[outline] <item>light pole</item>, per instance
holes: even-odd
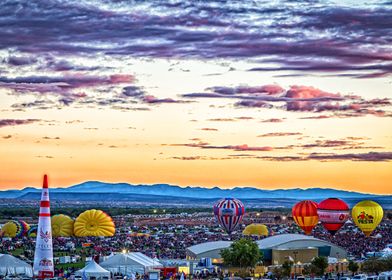
[[[294,257],[294,277],[296,276],[297,268],[297,257],[298,251],[293,251]]]

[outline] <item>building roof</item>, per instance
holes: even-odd
[[[316,241],[320,241],[324,243],[325,241],[316,238],[312,236],[305,235],[299,234],[279,234],[281,235],[276,235],[260,240],[256,241],[260,249],[263,249],[270,248],[284,244],[289,242],[298,241],[310,241],[308,240]]]
[[[300,244],[304,244],[304,247],[310,248],[318,247],[319,245],[326,246],[331,246],[345,250],[337,245],[336,245],[324,240],[319,239],[314,237],[301,234],[280,234],[265,238],[261,240],[256,241],[260,249],[273,249],[271,248],[280,249],[286,249],[292,246],[297,246]],[[195,245],[186,249],[196,255],[197,255],[217,250],[228,248],[232,242],[230,241],[217,241],[213,242],[208,242]],[[283,245],[288,245],[287,248]]]
[[[197,255],[203,253],[215,250],[228,248],[230,246],[232,242],[230,241],[216,241],[212,242],[207,242],[195,245],[187,248],[188,250]]]

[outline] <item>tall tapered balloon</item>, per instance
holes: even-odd
[[[296,203],[292,209],[292,215],[294,220],[301,229],[308,235],[310,235],[312,230],[317,224],[318,222],[317,203],[313,201],[307,200],[306,200]]]
[[[39,216],[38,226],[33,268],[35,277],[44,279],[45,278],[52,278],[54,275],[53,250],[51,227],[50,206],[49,195],[48,180],[47,175],[44,175],[44,179],[41,198]]]
[[[378,225],[381,221],[383,217],[383,209],[378,203],[369,200],[365,200],[358,203],[353,207],[352,212],[352,218],[354,222],[361,230],[366,236],[370,236],[370,235]]]
[[[349,216],[349,208],[347,204],[343,200],[336,198],[329,198],[322,201],[318,204],[318,212],[319,220],[325,228],[331,235],[335,235],[335,234],[344,224],[348,220]]]
[[[245,213],[245,208],[243,204],[240,200],[233,198],[226,198],[219,201],[215,204],[213,208],[214,210],[214,214],[216,218],[219,223],[229,234],[236,229],[236,227],[240,224]]]

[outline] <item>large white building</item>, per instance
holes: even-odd
[[[257,241],[258,246],[263,254],[264,262],[268,264],[280,264],[289,259],[295,262],[308,263],[313,257],[317,256],[334,257],[339,259],[347,257],[347,251],[341,247],[329,242],[310,236],[298,234],[283,234],[273,236]],[[213,258],[213,262],[217,262],[221,259],[220,252],[221,250],[229,247],[232,242],[228,241],[217,241],[215,242],[208,242],[195,245],[187,248],[186,253],[188,259]]]

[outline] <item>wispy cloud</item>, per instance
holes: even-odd
[[[267,133],[256,136],[259,137],[275,137],[292,136],[297,136],[302,135],[302,133],[296,132],[275,132],[277,133],[273,132],[275,133]]]
[[[373,115],[379,117],[392,117],[392,111],[383,109],[387,108],[391,109],[392,104],[389,98],[378,98],[368,100],[355,95],[345,95],[338,93],[327,92],[311,86],[295,85],[286,90],[273,91],[272,93],[263,93],[251,91],[238,91],[237,88],[219,87],[208,88],[213,92],[196,93],[182,94],[184,98],[198,99],[203,98],[235,100],[241,100],[234,103],[234,107],[265,108],[283,109],[287,111],[320,113],[321,112],[330,112],[330,115],[325,115],[306,117],[315,119],[335,117],[357,117],[369,115]]]
[[[14,126],[30,124],[42,121],[39,119],[0,119],[0,128],[3,127],[10,126]]]
[[[204,156],[179,156],[171,157],[171,159],[184,160],[232,160],[251,159],[269,161],[283,162],[302,161],[313,161],[326,162],[349,161],[378,162],[387,162],[392,161],[392,152],[369,152],[367,153],[359,153],[337,154],[330,153],[328,154],[318,153],[314,153],[304,156],[259,156],[248,154],[230,155],[226,157],[217,157],[213,158]]]
[[[0,29],[0,49],[15,49],[22,53],[34,55],[51,54],[87,54],[128,55],[139,57],[177,58],[190,57],[205,59],[221,58],[244,59],[251,59],[260,63],[260,67],[253,67],[251,71],[298,71],[302,74],[308,72],[374,78],[389,75],[392,71],[390,41],[392,23],[390,6],[382,2],[369,4],[359,4],[354,7],[349,7],[341,3],[325,1],[319,2],[316,9],[309,1],[298,1],[294,3],[290,1],[257,3],[242,2],[238,3],[213,1],[205,2],[184,1],[179,3],[157,1],[139,2],[96,1],[92,4],[74,1],[60,1],[52,3],[24,1],[19,0],[3,2],[0,16],[5,27]]]

